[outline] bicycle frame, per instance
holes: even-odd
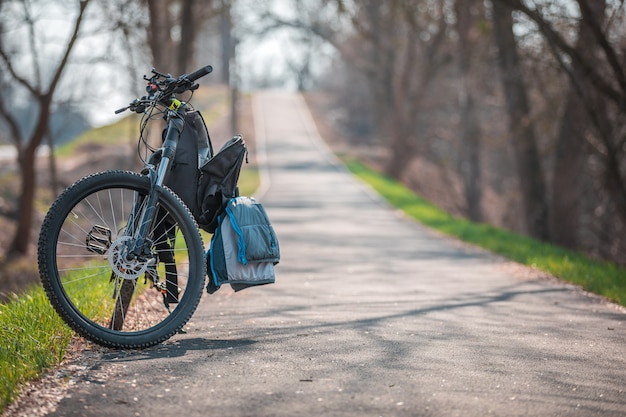
[[[138,229],[135,234],[136,238],[133,243],[128,254],[140,258],[145,251],[149,238],[146,231],[151,229],[154,223],[156,210],[156,201],[159,199],[157,194],[162,186],[169,172],[172,161],[175,156],[177,146],[181,136],[184,125],[183,117],[187,110],[186,105],[173,98],[177,104],[176,110],[168,110],[166,114],[167,127],[165,139],[160,151],[160,159],[157,170],[151,162],[147,164],[146,168],[151,184],[151,189],[144,210],[138,223]]]
[[[162,186],[169,172],[184,125],[184,116],[187,110],[186,104],[175,98],[173,94],[196,90],[200,86],[194,82],[212,71],[212,67],[209,65],[187,75],[174,79],[169,75],[162,74],[153,69],[151,78],[143,77],[149,83],[146,89],[148,96],[136,100],[126,107],[116,110],[117,114],[129,109],[139,113],[144,112],[145,108],[144,99],[167,107],[166,114],[167,129],[165,139],[161,149],[158,170],[149,161],[146,165],[147,174],[150,179],[150,191],[145,209],[142,213],[135,236],[127,256],[129,260],[141,258],[144,253],[149,253],[147,246],[149,239],[146,231],[152,227],[155,219],[156,205],[159,190]],[[165,81],[159,82],[162,77]]]

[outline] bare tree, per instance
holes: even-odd
[[[458,61],[460,77],[459,85],[460,107],[460,131],[463,156],[461,160],[461,171],[464,183],[464,191],[467,208],[467,214],[470,220],[479,221],[483,219],[481,207],[482,192],[480,156],[481,150],[481,129],[472,85],[471,62],[475,32],[476,21],[480,15],[478,11],[478,2],[471,0],[456,0],[455,4],[456,20],[456,30],[458,34]]]
[[[21,2],[24,19],[22,23],[26,26],[28,35],[26,49],[29,54],[32,65],[29,73],[23,71],[15,65],[13,52],[5,43],[0,41],[0,58],[6,75],[10,77],[9,82],[23,88],[37,105],[38,116],[34,129],[29,133],[24,132],[19,126],[16,116],[4,101],[0,101],[0,114],[11,129],[11,138],[18,152],[18,163],[21,180],[17,229],[7,255],[17,255],[26,253],[30,243],[36,180],[36,171],[35,166],[36,152],[49,130],[49,122],[54,99],[62,76],[69,62],[71,53],[79,37],[85,11],[90,0],[81,0],[76,2],[77,12],[72,23],[72,29],[66,44],[61,53],[56,64],[48,67],[48,62],[44,62],[40,54],[35,27],[36,19],[32,12],[32,4],[28,1]],[[51,71],[50,78],[45,71]],[[7,3],[1,5],[6,8]]]
[[[221,82],[226,85],[229,85],[231,81],[230,67],[231,61],[235,56],[234,52],[235,46],[234,38],[232,34],[233,29],[232,20],[232,0],[221,0],[220,27],[221,49],[221,71],[220,69]]]
[[[577,248],[580,231],[580,223],[582,206],[583,190],[581,186],[584,180],[586,158],[590,151],[585,137],[589,124],[588,113],[585,109],[585,100],[591,100],[599,105],[601,104],[597,99],[593,99],[588,81],[585,79],[584,70],[577,61],[572,66],[572,76],[569,89],[565,98],[565,107],[561,121],[557,141],[555,160],[552,205],[551,227],[554,242],[567,247]],[[586,60],[597,60],[597,51],[592,28],[594,24],[590,19],[600,22],[604,19],[605,4],[603,0],[597,0],[593,5],[596,9],[593,14],[589,13],[582,16],[579,25],[576,52]]]
[[[557,233],[566,232],[558,238],[561,243],[571,245],[576,237],[568,229],[576,230],[577,207],[583,199],[573,195],[558,195],[567,192],[562,189],[573,185],[564,177],[570,175],[566,170],[576,170],[577,158],[583,158],[585,163],[574,175],[578,176],[585,170],[596,169],[597,188],[593,191],[597,202],[588,217],[604,217],[602,224],[608,222],[613,224],[612,229],[623,231],[626,226],[626,127],[626,58],[624,44],[625,2],[606,2],[602,0],[577,0],[579,16],[571,18],[580,20],[577,43],[572,42],[571,32],[561,30],[559,24],[552,21],[548,2],[531,4],[518,0],[493,0],[520,12],[536,25],[538,31],[545,41],[562,71],[570,80],[571,93],[567,101],[568,106],[575,106],[573,95],[578,96],[578,114],[584,113],[583,117],[572,121],[574,109],[568,108],[570,119],[562,122],[562,135],[568,135],[565,129],[572,128],[578,122],[587,121],[586,125],[576,131],[575,136],[583,133],[585,144],[572,137],[568,141],[562,136],[558,149],[560,159],[570,158],[571,167],[567,161],[559,160],[556,168],[554,201],[559,211],[554,213],[554,219],[571,223],[554,224],[558,229]],[[623,241],[619,236],[610,237],[612,230],[602,230],[606,240]],[[583,156],[571,154],[565,152],[583,152]],[[575,201],[571,213],[568,201]],[[614,256],[618,256],[620,250],[614,249]],[[575,188],[580,188],[582,184],[577,183]]]
[[[368,144],[386,136],[391,155],[387,172],[411,182],[404,167],[411,161],[417,162],[410,168],[437,163],[440,176],[453,178],[439,194],[455,194],[461,177],[467,217],[496,221],[544,240],[552,239],[566,246],[589,249],[596,243],[603,248],[593,252],[624,263],[626,220],[626,38],[626,3],[621,1],[583,0],[567,3],[558,0],[426,1],[397,0],[387,2],[335,0],[331,2],[302,2],[319,4],[317,10],[335,5],[336,20],[328,19],[323,13],[305,9],[295,19],[274,16],[273,25],[300,28],[333,44],[343,59],[336,69],[341,72],[341,104],[345,113],[335,113],[353,122],[353,135]],[[496,48],[484,46],[487,36],[496,40]],[[450,56],[457,57],[458,68],[446,65]],[[449,22],[454,22],[458,37],[450,36]],[[493,84],[494,75],[502,76],[501,84]],[[454,210],[464,204],[445,202]],[[480,205],[481,198],[495,205]],[[426,114],[435,116],[430,120],[424,120]]]
[[[154,66],[161,71],[168,72],[174,72],[179,75],[195,69],[195,47],[200,27],[213,17],[229,12],[231,0],[214,1],[184,0],[144,0],[147,4],[149,15],[148,40],[154,61]]]
[[[147,0],[150,20],[148,41],[151,49],[155,67],[162,71],[168,71],[168,69],[173,69],[174,60],[177,55],[173,53],[174,49],[174,41],[172,38],[173,18],[169,9],[170,5],[170,1],[166,0]]]
[[[391,154],[385,170],[387,174],[395,178],[400,178],[408,165],[419,151],[419,145],[423,140],[417,132],[417,119],[424,100],[429,89],[440,72],[449,62],[449,54],[445,47],[448,26],[445,11],[445,1],[432,1],[427,8],[420,1],[392,1],[386,2],[365,1],[354,4],[355,10],[349,18],[362,46],[363,50],[360,57],[354,57],[354,51],[340,49],[343,55],[360,71],[368,78],[374,92],[375,105],[382,121],[381,126],[383,130],[389,132],[389,149]]]
[[[309,4],[308,8],[299,2],[293,8],[299,12],[294,18],[288,18],[266,11],[264,32],[277,28],[290,27],[319,37],[335,47],[352,70],[356,70],[367,79],[371,91],[372,105],[379,121],[378,128],[388,136],[390,155],[386,170],[389,175],[399,178],[418,151],[420,139],[416,132],[416,119],[426,93],[438,73],[450,60],[443,46],[448,30],[444,0],[434,0],[425,8],[422,2],[415,0],[395,0],[383,2],[372,0],[366,0],[350,3],[340,0],[333,2],[320,2],[315,8]],[[334,4],[340,20],[349,24],[348,28],[326,20],[328,8]]]
[[[517,164],[518,178],[522,196],[524,215],[528,232],[531,236],[544,240],[549,238],[548,210],[544,175],[535,137],[534,127],[530,113],[528,96],[519,59],[516,40],[513,31],[512,9],[507,5],[500,3],[496,0],[493,4],[493,20],[494,36],[498,50],[498,59],[505,98],[507,104],[511,136]]]

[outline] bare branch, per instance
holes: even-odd
[[[505,4],[514,9],[522,12],[537,24],[538,28],[548,41],[554,44],[557,48],[568,56],[573,61],[583,69],[589,79],[603,95],[615,102],[621,109],[626,109],[626,98],[623,92],[616,89],[599,74],[595,66],[583,59],[578,52],[559,35],[549,22],[547,22],[539,12],[528,7],[520,0],[493,0]],[[562,66],[565,63],[561,60],[559,60]]]
[[[63,71],[68,61],[69,57],[74,45],[77,41],[81,25],[85,10],[90,0],[81,0],[80,3],[79,13],[75,21],[74,28],[66,49],[54,75],[48,90],[45,95],[50,98],[53,94],[63,73]]]
[[[41,77],[41,72],[39,56],[39,52],[35,41],[36,37],[35,32],[35,23],[30,10],[30,4],[24,0],[23,4],[23,8],[26,22],[28,29],[29,34],[28,35],[31,52],[33,58],[34,66],[33,70],[35,77],[35,88],[40,91],[42,86]]]
[[[34,96],[38,98],[41,96],[41,93],[30,84],[26,79],[22,77],[16,72],[11,60],[4,49],[0,45],[0,56],[5,64],[8,71],[11,75],[14,80],[18,83],[24,87]]]
[[[10,113],[6,109],[4,100],[0,100],[0,114],[6,121],[8,123],[11,135],[10,139],[16,147],[20,148],[19,147],[22,142],[22,134],[17,121],[15,117]]]
[[[581,12],[588,23],[598,43],[602,49],[613,72],[621,88],[623,93],[626,93],[626,74],[623,67],[620,63],[615,50],[610,44],[601,27],[596,16],[586,0],[578,0],[578,2]]]

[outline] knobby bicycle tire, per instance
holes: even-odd
[[[188,209],[176,194],[164,186],[158,190],[157,213],[149,238],[149,248],[139,261],[127,256],[129,241],[133,239],[150,188],[149,177],[126,171],[106,171],[83,178],[66,189],[52,205],[43,222],[38,244],[38,261],[41,281],[52,306],[67,324],[85,338],[103,346],[117,348],[145,348],[165,341],[181,329],[193,314],[202,295],[206,270],[202,239],[195,221]]]

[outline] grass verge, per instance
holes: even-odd
[[[77,149],[82,146],[95,145],[109,146],[126,144],[130,143],[137,134],[137,127],[139,124],[139,115],[132,114],[114,123],[88,130],[72,141],[65,144],[59,147],[55,150],[55,154],[59,157],[69,157],[75,154]]]
[[[20,384],[40,376],[46,369],[61,361],[71,338],[72,332],[62,321],[52,308],[41,287],[37,287],[6,304],[0,304],[0,413],[18,395]]]
[[[462,218],[452,216],[398,182],[377,172],[357,160],[350,159],[344,161],[349,170],[371,186],[391,204],[421,223],[434,229],[526,265],[542,270],[563,280],[580,286],[586,290],[606,297],[612,301],[626,306],[626,270],[610,263],[593,260],[585,255],[486,224],[471,222]]]

